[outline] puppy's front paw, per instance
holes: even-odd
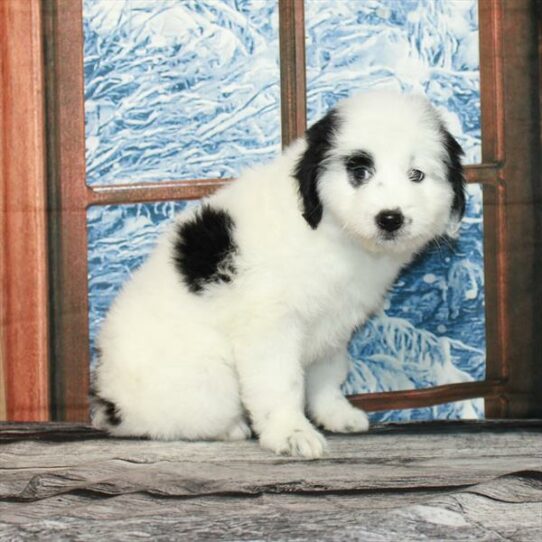
[[[316,459],[321,457],[326,449],[326,439],[307,421],[301,424],[282,428],[278,427],[265,429],[260,436],[260,443],[262,447],[269,449],[278,454],[302,457],[309,459]]]
[[[324,411],[315,416],[315,421],[329,431],[341,433],[347,433],[366,432],[369,428],[369,421],[365,412],[353,406],[345,399],[340,401],[336,401],[326,406]]]

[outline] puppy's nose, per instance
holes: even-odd
[[[399,229],[403,225],[404,221],[404,217],[400,210],[397,209],[393,210],[383,210],[377,215],[375,219],[378,227],[387,232],[393,232]]]

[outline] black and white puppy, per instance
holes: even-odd
[[[311,422],[336,433],[367,431],[367,415],[347,402],[340,389],[350,365],[346,347],[353,330],[381,306],[384,296],[402,268],[433,239],[456,227],[466,207],[460,146],[447,131],[435,109],[422,97],[379,92],[359,95],[342,101],[272,163],[245,172],[240,178],[204,201],[200,207],[181,213],[161,239],[148,261],[136,272],[112,306],[99,336],[100,362],[95,374],[94,424],[116,435],[137,435],[160,439],[245,439],[255,430],[262,446],[275,452],[317,458],[325,451],[325,440]]]

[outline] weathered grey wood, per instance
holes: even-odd
[[[371,427],[371,434],[392,433],[454,433],[458,431],[474,433],[492,431],[506,431],[518,429],[542,429],[542,419],[494,419],[492,420],[462,420],[415,422],[376,424]],[[95,439],[108,438],[106,433],[95,429],[86,424],[63,422],[30,422],[26,423],[16,422],[0,422],[0,443],[18,440],[26,440],[31,439],[36,440],[59,441]]]
[[[542,539],[542,470],[510,475],[451,494],[432,499],[424,503],[383,510],[360,506],[360,501],[369,497],[353,495],[308,496],[294,495],[265,495],[254,498],[231,498],[207,497],[196,499],[161,499],[143,495],[123,495],[107,499],[93,499],[89,497],[71,495],[24,504],[0,503],[0,540],[78,541],[113,540],[125,541],[140,540],[181,540],[185,541],[238,540],[283,540],[302,541],[327,540],[332,541],[359,540],[368,541],[488,541],[505,540],[537,542]]]
[[[30,439],[39,440],[57,441],[80,440],[102,438],[108,437],[104,432],[95,429],[87,424],[83,424],[64,422],[49,422],[45,423],[35,422],[19,423],[21,422],[0,422],[0,444],[17,440],[26,440]]]
[[[76,491],[83,491],[105,496],[140,492],[158,496],[257,495],[264,493],[324,493],[415,488],[455,488],[482,482],[515,469],[532,469],[542,464],[542,433],[538,427],[504,432],[421,434],[394,432],[372,433],[359,436],[330,436],[328,457],[314,462],[276,456],[259,448],[255,441],[231,443],[197,442],[164,442],[112,439],[60,442],[48,442],[25,440],[4,444],[0,449],[0,499],[30,501]]]
[[[0,430],[0,540],[9,540],[237,540],[527,540],[542,541],[542,423],[534,421],[526,423],[496,423],[410,424],[406,426],[381,426],[364,435],[329,436],[329,452],[325,459],[312,462],[277,456],[260,449],[256,441],[235,443],[187,442],[163,442],[110,438],[85,426],[62,424],[5,424]],[[502,478],[495,477],[518,470],[526,471]]]

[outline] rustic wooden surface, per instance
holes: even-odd
[[[0,416],[13,420],[49,420],[49,390],[48,357],[49,352],[47,218],[47,205],[45,159],[43,58],[41,0],[11,1],[1,0],[0,5],[0,362],[3,366],[0,372]]]
[[[260,449],[255,441],[237,443],[185,442],[157,442],[133,439],[112,439],[83,425],[57,424],[0,424],[0,540],[338,540],[542,540],[542,421],[508,421],[416,424],[378,426],[366,435],[329,436],[329,453],[323,460],[309,461],[275,456]]]
[[[395,500],[395,507],[388,507],[386,498],[379,495],[368,497],[356,495],[262,495],[249,499],[237,497],[205,497],[191,500],[154,498],[143,494],[123,495],[105,500],[82,495],[67,495],[30,504],[0,503],[0,536],[2,540],[34,540],[47,541],[70,540],[126,540],[174,540],[191,541],[242,540],[341,541],[346,540],[379,541],[459,540],[464,541],[540,541],[542,537],[541,498],[542,474],[540,470],[509,475],[447,495],[430,498],[414,505],[407,497],[402,504]]]

